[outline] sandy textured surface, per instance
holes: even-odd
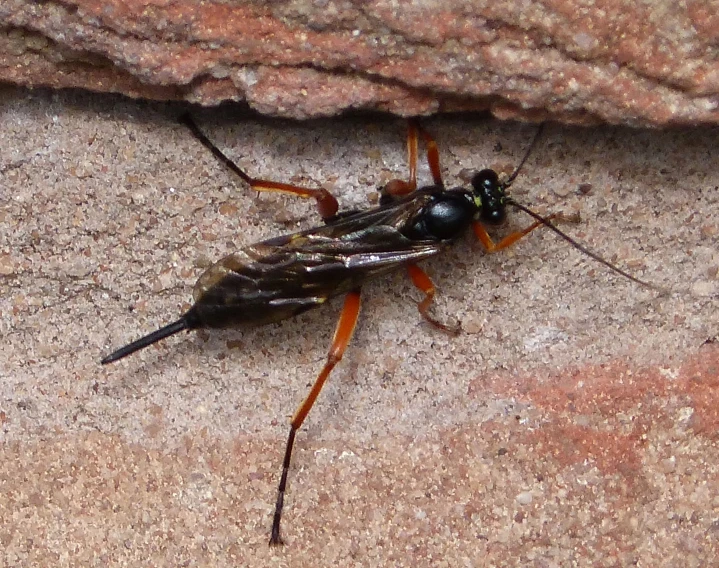
[[[420,296],[401,273],[367,286],[357,335],[298,438],[287,501],[284,550],[266,546],[288,419],[323,362],[339,305],[256,331],[183,334],[105,369],[98,364],[102,354],[173,319],[188,305],[195,278],[208,263],[247,243],[318,223],[311,203],[275,195],[257,196],[232,178],[174,119],[180,108],[81,95],[30,93],[5,88],[0,94],[0,564],[7,566],[587,566],[701,566],[715,558],[719,511],[717,300],[719,179],[715,130],[635,131],[621,128],[575,129],[550,125],[514,188],[514,198],[541,211],[581,212],[583,222],[565,229],[610,260],[675,292],[667,297],[614,276],[547,232],[538,232],[507,252],[486,256],[469,236],[445,256],[425,264],[440,290],[435,313],[444,320],[460,318],[465,332],[455,339],[423,325],[413,304]],[[345,207],[363,207],[381,183],[406,173],[403,122],[380,116],[298,124],[250,117],[223,109],[196,113],[205,130],[252,175],[331,188]],[[447,182],[458,183],[464,169],[486,167],[509,173],[528,146],[534,127],[464,116],[426,121],[439,142]],[[522,227],[528,220],[514,213],[509,226]]]

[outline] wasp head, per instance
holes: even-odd
[[[493,170],[489,169],[483,169],[473,176],[471,182],[473,188],[474,200],[476,205],[479,210],[479,219],[488,224],[496,225],[502,223],[506,217],[506,213],[505,209],[507,201],[507,197],[505,193],[506,184],[500,183],[497,173]]]

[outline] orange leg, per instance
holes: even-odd
[[[420,127],[418,127],[419,131],[423,138],[427,153],[427,160],[433,179],[434,184],[442,186],[444,185],[442,180],[440,163],[439,158],[439,153],[436,141],[432,137],[431,135]]]
[[[488,253],[499,251],[512,245],[535,229],[545,224],[538,221],[522,230],[511,233],[503,238],[497,244],[493,241],[482,224],[478,221],[473,221],[473,231]],[[547,221],[559,216],[554,214],[547,217]]]
[[[414,285],[425,294],[425,298],[417,305],[420,313],[425,320],[435,327],[445,332],[455,335],[459,334],[460,330],[459,323],[452,327],[442,323],[437,320],[429,314],[429,309],[436,293],[435,286],[427,274],[415,264],[410,264],[408,267],[408,272]]]
[[[211,141],[206,136],[188,114],[180,116],[180,122],[187,126],[198,140],[222,163],[229,169],[252,187],[255,191],[266,191],[286,193],[305,198],[312,198],[316,200],[319,212],[323,220],[327,221],[336,215],[338,210],[338,203],[335,197],[325,189],[316,189],[306,188],[284,183],[252,178],[242,170]]]
[[[314,198],[317,203],[318,210],[322,219],[326,221],[333,218],[337,214],[339,207],[337,200],[330,192],[322,188],[318,189],[305,188],[284,183],[251,178],[246,180],[254,190],[261,191],[278,192],[290,194],[305,198]]]
[[[433,180],[436,185],[443,185],[437,145],[435,141],[430,134],[423,130],[416,121],[410,119],[408,127],[407,145],[409,168],[409,177],[408,181],[400,180],[391,180],[383,189],[383,194],[397,197],[409,194],[416,189],[417,185],[418,137],[421,135],[425,144],[427,152],[427,160],[432,174]]]
[[[307,416],[319,394],[327,378],[337,363],[341,360],[355,329],[360,309],[360,293],[358,289],[347,294],[340,317],[325,364],[306,398],[298,408],[292,419],[283,462],[283,467],[278,492],[270,539],[270,545],[279,545],[283,544],[280,534],[280,524],[287,481],[295,435]]]

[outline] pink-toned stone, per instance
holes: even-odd
[[[227,100],[245,101],[262,113],[297,118],[335,115],[349,109],[382,110],[405,116],[446,111],[487,109],[500,118],[550,118],[566,122],[602,122],[647,125],[716,123],[719,116],[719,64],[713,54],[719,27],[716,9],[709,0],[678,3],[671,0],[644,3],[622,0],[524,2],[519,0],[489,2],[433,1],[399,3],[386,0],[363,2],[320,0],[313,1],[233,3],[148,0],[76,0],[58,1],[6,0],[0,5],[0,80],[27,86],[76,87],[151,99],[185,100],[211,106]]]

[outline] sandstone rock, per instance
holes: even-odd
[[[75,87],[152,99],[183,100],[211,106],[227,100],[244,101],[262,113],[298,118],[334,115],[352,109],[388,111],[400,115],[485,109],[502,118],[550,118],[566,122],[600,122],[649,125],[716,123],[719,118],[719,63],[715,54],[719,15],[711,0],[680,2],[669,0],[639,3],[628,0],[580,0],[418,1],[402,3],[391,1],[314,0],[235,2],[195,2],[188,0],[71,0],[59,1],[5,0],[0,5],[0,80],[26,86]]]

